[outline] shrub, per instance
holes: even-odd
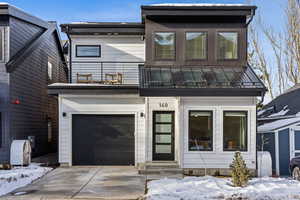
[[[250,172],[246,165],[245,161],[244,161],[240,152],[235,152],[235,153],[232,164],[230,166],[231,170],[232,180],[233,186],[238,187],[243,187],[247,185],[250,178]]]

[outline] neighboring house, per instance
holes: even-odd
[[[63,165],[135,165],[142,173],[148,166],[157,165],[165,167],[175,165],[186,173],[203,174],[206,168],[208,173],[227,173],[235,151],[241,151],[247,165],[254,172],[256,168],[256,110],[257,96],[263,96],[266,89],[247,63],[247,27],[255,12],[256,6],[235,5],[186,4],[173,4],[169,5],[154,5],[142,6],[142,23],[115,23],[89,22],[62,24],[62,31],[66,33],[70,39],[69,57],[71,83],[65,84],[56,83],[49,86],[49,94],[58,95],[59,101],[59,162]]]
[[[296,84],[295,86],[289,89],[284,93],[276,98],[261,109],[258,113],[258,138],[259,150],[269,151],[271,155],[272,159],[272,166],[274,174],[281,175],[289,175],[289,163],[290,159],[296,156],[300,156],[300,84]]]
[[[62,51],[59,34],[55,22],[47,22],[28,14],[9,4],[1,3],[0,6],[0,71],[0,162],[7,162],[9,159],[10,146],[13,139],[26,139],[30,136],[34,140],[33,147],[33,156],[36,156],[57,150],[57,136],[58,132],[57,115],[57,98],[47,95],[47,85],[53,82],[66,82],[68,71]]]

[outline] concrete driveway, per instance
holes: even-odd
[[[58,200],[63,199],[81,199],[79,200],[88,199],[86,200],[96,199],[125,200],[138,199],[144,196],[146,177],[138,174],[137,170],[133,167],[129,166],[98,166],[96,167],[82,167],[58,168],[49,173],[41,179],[30,185],[13,192],[13,194],[0,198],[0,199],[29,200],[54,199]]]

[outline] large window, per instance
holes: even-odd
[[[223,145],[224,151],[247,151],[247,111],[224,111],[223,126]]]
[[[213,115],[212,111],[190,111],[189,114],[189,150],[192,151],[212,151],[213,149]]]
[[[154,36],[155,59],[162,60],[171,60],[175,59],[175,33],[173,32],[156,32]]]
[[[218,46],[217,53],[218,59],[223,60],[234,59],[238,59],[238,33],[236,32],[218,32],[217,37],[217,48]]]
[[[100,57],[101,55],[101,49],[100,45],[76,45],[76,57]]]
[[[186,42],[186,59],[189,60],[202,59],[206,59],[207,55],[207,33],[205,32],[187,32],[185,36]]]

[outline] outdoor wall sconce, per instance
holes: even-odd
[[[142,112],[140,112],[140,117],[144,117],[146,115]]]
[[[65,113],[64,111],[62,114],[63,117],[66,117],[67,115],[66,111]]]

